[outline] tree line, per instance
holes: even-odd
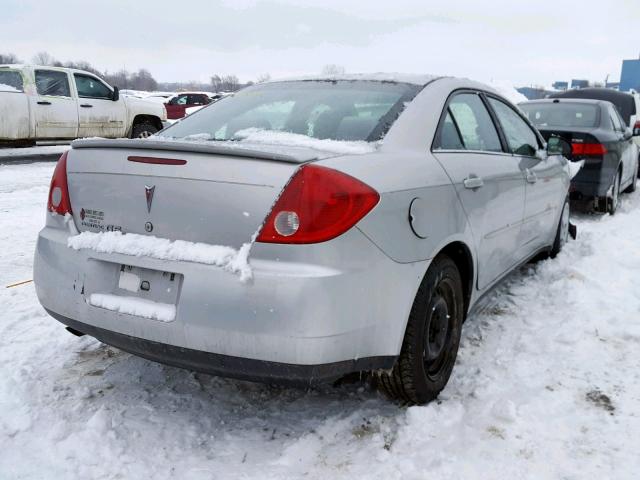
[[[185,91],[190,90],[220,92],[232,92],[253,84],[269,81],[271,77],[268,73],[261,75],[254,81],[242,83],[236,75],[211,75],[209,83],[195,81],[183,82],[158,82],[148,70],[144,68],[131,72],[123,68],[115,72],[101,71],[95,68],[88,61],[71,61],[61,62],[46,51],[36,53],[31,62],[36,65],[72,68],[87,71],[99,76],[111,85],[117,86],[121,89],[125,89],[145,91]],[[23,62],[13,53],[0,53],[0,64],[18,64]],[[337,65],[325,65],[321,72],[326,75],[344,74],[344,67]]]
[[[36,54],[32,59],[32,63],[36,65],[62,67],[84,70],[99,76],[111,85],[117,86],[121,89],[148,91],[169,91],[192,90],[220,92],[226,92],[235,91],[254,82],[242,83],[236,75],[212,75],[209,83],[193,81],[185,82],[158,82],[148,70],[143,68],[133,72],[123,69],[113,72],[99,70],[87,61],[60,61],[47,52],[43,51]],[[18,56],[12,53],[0,54],[0,64],[17,64],[22,63]],[[265,81],[270,78],[268,74],[261,76],[257,81]]]

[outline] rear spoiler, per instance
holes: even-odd
[[[73,141],[71,145],[73,149],[96,148],[131,149],[158,150],[165,151],[199,153],[259,159],[299,164],[317,160],[323,156],[321,152],[313,153],[306,149],[289,146],[266,145],[230,142],[200,142],[167,140],[135,139],[82,139]]]

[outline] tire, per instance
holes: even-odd
[[[619,170],[614,180],[613,186],[612,197],[607,199],[607,210],[610,215],[615,215],[616,212],[619,205],[620,195],[620,191],[621,173]]]
[[[378,386],[391,398],[408,404],[423,404],[434,400],[447,384],[454,366],[460,341],[461,329],[465,315],[462,282],[459,272],[454,262],[447,255],[439,255],[433,261],[421,283],[411,310],[400,354],[391,372],[378,373]]]
[[[636,185],[639,173],[640,168],[640,164],[636,165],[636,169],[635,173],[632,178],[633,178],[632,182],[631,183],[624,191],[624,193],[633,193],[636,191],[637,187]],[[639,161],[640,163],[640,158]]]
[[[133,126],[131,134],[131,138],[146,138],[156,133],[158,129],[152,122],[147,120],[142,121],[138,122]]]
[[[560,252],[568,241],[570,228],[570,202],[568,196],[565,201],[558,225],[557,231],[552,248],[549,254],[550,258],[555,258]]]

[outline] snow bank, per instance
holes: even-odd
[[[255,144],[265,144],[282,146],[303,147],[344,155],[353,155],[370,153],[375,151],[377,144],[363,141],[342,141],[327,139],[317,139],[305,135],[276,131],[251,128],[237,131],[234,137],[241,138],[240,143],[245,142]]]
[[[527,97],[520,93],[510,82],[502,81],[492,81],[489,85],[504,97],[508,100],[515,105],[517,105],[520,103],[528,101]]]
[[[213,245],[202,243],[196,243],[180,240],[173,241],[159,237],[117,232],[83,232],[79,235],[68,237],[67,246],[75,250],[89,249],[99,253],[115,253],[140,257],[148,257],[160,260],[193,262],[217,266],[233,273],[239,274],[242,282],[252,277],[252,273],[248,260],[251,243],[244,244],[239,250],[226,246]]]
[[[98,293],[90,294],[90,296],[87,301],[90,305],[101,308],[120,313],[127,314],[164,322],[170,322],[174,320],[176,315],[176,307],[172,304],[161,303],[141,298]]]

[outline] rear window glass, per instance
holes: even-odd
[[[333,81],[296,81],[261,84],[244,89],[185,119],[164,131],[162,135],[166,137],[181,138],[197,136],[200,140],[223,141],[242,140],[255,131],[280,132],[297,134],[313,138],[350,141],[375,141],[382,138],[404,108],[415,96],[422,87],[403,83],[337,80]]]
[[[534,125],[540,128],[549,127],[596,127],[599,122],[599,107],[595,105],[571,103],[561,102],[561,103],[520,104],[520,108]]]
[[[0,92],[23,92],[23,81],[22,77],[20,73],[16,71],[6,71],[0,70]]]

